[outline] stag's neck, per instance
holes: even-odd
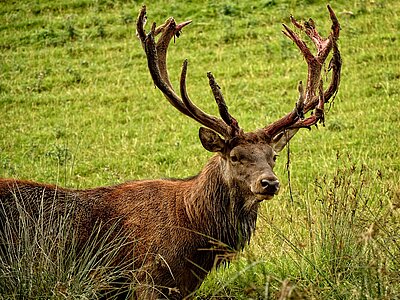
[[[246,201],[251,196],[248,192],[240,188],[238,184],[230,180],[226,167],[226,163],[219,155],[212,157],[199,175],[194,178],[192,187],[185,200],[186,212],[194,228],[199,230],[203,235],[213,238],[217,242],[221,242],[236,250],[241,249],[250,239],[251,235],[254,230],[257,216],[258,204],[250,208],[245,206]]]

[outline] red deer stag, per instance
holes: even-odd
[[[337,43],[340,27],[333,10],[327,6],[332,21],[331,32],[328,38],[321,38],[312,20],[300,25],[292,16],[291,21],[296,28],[305,32],[318,50],[314,56],[306,44],[295,32],[285,25],[283,33],[297,45],[309,66],[305,91],[300,81],[298,88],[299,98],[293,110],[271,124],[251,132],[245,132],[240,128],[236,119],[229,113],[220,89],[211,73],[207,74],[212,92],[219,108],[220,118],[208,114],[199,109],[190,99],[186,90],[187,60],[183,64],[180,82],[180,97],[174,90],[168,77],[166,56],[169,43],[190,21],[177,24],[172,17],[159,27],[153,24],[149,33],[145,34],[146,10],[144,5],[137,19],[137,33],[146,54],[149,71],[156,86],[176,109],[204,126],[199,131],[200,141],[206,150],[216,153],[207,163],[197,176],[181,180],[170,180],[166,179],[133,181],[114,186],[80,190],[65,189],[53,185],[10,179],[0,179],[0,217],[6,214],[18,214],[14,197],[20,198],[28,212],[34,217],[40,206],[54,204],[54,199],[62,199],[58,203],[61,212],[72,205],[76,211],[74,223],[79,233],[79,239],[84,242],[99,222],[108,226],[117,221],[125,236],[135,244],[127,247],[115,263],[122,264],[127,252],[134,258],[135,276],[139,283],[134,296],[140,299],[172,298],[179,299],[188,297],[197,289],[211,269],[220,263],[220,258],[234,250],[241,250],[250,239],[255,227],[260,202],[271,199],[279,191],[279,182],[273,171],[276,156],[300,128],[308,128],[324,120],[324,104],[337,93],[340,79],[341,61]],[[322,69],[331,50],[333,54],[328,67],[332,72],[331,81],[325,91],[322,85]],[[310,117],[304,115],[312,110]],[[156,43],[156,35],[160,35]]]

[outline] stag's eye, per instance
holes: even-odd
[[[235,162],[234,163],[239,161],[239,159],[238,155],[234,154],[231,154],[230,158],[231,162]]]
[[[278,155],[275,154],[273,157],[273,158],[274,163],[277,159]]]

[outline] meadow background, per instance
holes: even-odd
[[[276,172],[283,184],[280,195],[262,205],[256,234],[250,246],[233,262],[210,275],[196,295],[197,299],[394,299],[400,296],[400,150],[400,96],[400,4],[396,1],[343,1],[331,1],[342,28],[339,44],[343,60],[340,91],[326,115],[326,126],[299,132],[290,144],[290,164],[286,150],[279,156]],[[198,124],[177,112],[154,87],[147,69],[145,55],[135,35],[135,21],[142,2],[100,0],[44,1],[1,1],[0,6],[0,177],[12,177],[51,183],[73,188],[86,188],[117,183],[134,179],[169,177],[183,178],[198,173],[211,155],[202,148],[197,136]],[[306,65],[297,48],[281,32],[281,23],[288,24],[291,13],[299,20],[314,19],[321,34],[326,37],[331,27],[325,1],[312,0],[202,1],[160,1],[147,1],[149,21],[160,24],[171,15],[178,21],[194,20],[169,49],[169,74],[176,87],[183,58],[189,59],[188,90],[193,100],[207,112],[218,114],[206,77],[206,71],[212,71],[222,89],[231,112],[247,132],[273,121],[292,109],[297,98],[296,84],[306,77]],[[48,294],[36,294],[33,284],[27,298],[71,298],[67,288],[59,289],[48,284]],[[1,268],[0,288],[6,292],[5,270]],[[9,291],[1,297],[18,299],[18,292]]]

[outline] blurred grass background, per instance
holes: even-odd
[[[263,203],[256,236],[252,244],[236,262],[212,274],[198,293],[199,298],[225,297],[233,299],[295,297],[322,299],[390,299],[399,293],[399,275],[398,216],[400,182],[399,57],[400,3],[391,1],[336,1],[331,4],[339,19],[342,28],[339,46],[344,60],[340,90],[326,117],[326,127],[300,131],[290,144],[291,194],[288,187],[285,150],[281,155],[275,170],[282,183],[282,193],[272,201]],[[135,35],[135,20],[142,3],[134,1],[62,1],[3,1],[0,6],[0,176],[47,182],[75,188],[83,188],[112,184],[134,179],[189,176],[198,173],[211,154],[203,149],[197,138],[198,124],[177,112],[154,87],[147,69],[145,55]],[[185,57],[189,60],[188,90],[193,100],[207,112],[217,114],[205,73],[211,70],[221,87],[230,110],[245,130],[250,131],[269,123],[291,110],[297,98],[296,83],[306,78],[306,65],[297,48],[281,32],[281,23],[289,24],[290,13],[298,20],[314,19],[323,37],[329,33],[330,21],[325,2],[316,0],[290,1],[267,0],[251,1],[171,1],[147,2],[149,19],[160,24],[171,15],[178,21],[193,20],[169,51],[169,67],[171,80],[177,86],[181,63]],[[361,239],[369,231],[371,238]]]

